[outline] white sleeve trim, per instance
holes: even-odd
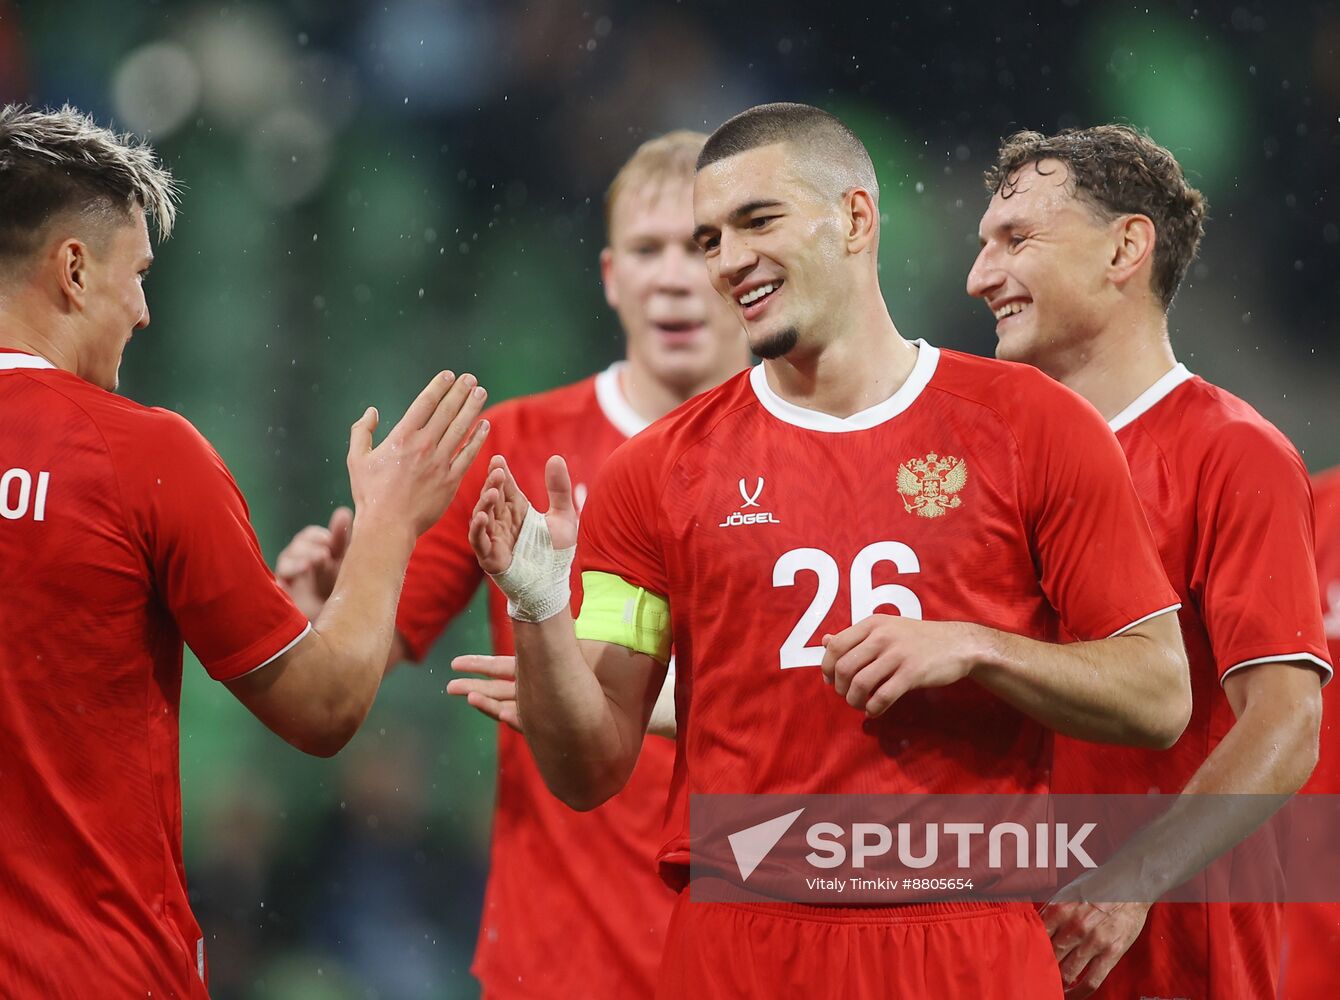
[[[1107,638],[1112,638],[1120,635],[1130,630],[1147,621],[1169,612],[1175,612],[1181,608],[1180,602],[1146,615],[1122,627],[1110,634]]]
[[[1323,671],[1322,687],[1331,681],[1333,674],[1333,668],[1323,660],[1311,653],[1305,652],[1291,653],[1270,655],[1251,659],[1237,663],[1224,672],[1220,680],[1221,685],[1229,675],[1241,669],[1268,662],[1283,662],[1296,661],[1305,662],[1318,667]]]
[[[304,629],[293,639],[278,651],[261,663],[229,680],[236,680],[242,678],[263,668],[282,656],[294,647],[313,630],[310,620]]]

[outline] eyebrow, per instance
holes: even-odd
[[[728,214],[728,219],[737,220],[748,216],[762,209],[781,207],[784,203],[780,200],[770,199],[756,199],[737,207]],[[700,225],[694,229],[692,239],[696,242],[704,235],[715,230],[716,226]]]
[[[1027,220],[1018,216],[1011,216],[998,223],[991,227],[991,232],[1003,232],[1017,229],[1027,224]],[[979,245],[985,245],[986,241],[986,237],[979,232]]]

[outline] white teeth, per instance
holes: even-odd
[[[995,317],[998,321],[1012,315],[1020,312],[1025,308],[1026,303],[1016,301],[1007,304],[993,311]]]
[[[775,290],[776,284],[769,283],[758,287],[738,298],[738,302],[743,306],[747,306],[767,295]]]

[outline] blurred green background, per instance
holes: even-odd
[[[295,531],[349,498],[343,463],[348,426],[370,402],[392,419],[439,367],[476,371],[495,401],[570,381],[601,368],[621,352],[621,336],[600,295],[601,196],[614,171],[642,139],[677,126],[710,130],[731,113],[763,100],[805,100],[835,110],[868,141],[884,186],[883,289],[903,334],[982,354],[992,351],[993,325],[962,291],[985,198],[979,177],[1003,134],[1120,119],[1144,126],[1179,155],[1212,205],[1207,241],[1172,314],[1174,344],[1191,369],[1247,398],[1291,436],[1315,470],[1338,462],[1340,195],[1340,10],[1335,3],[1138,4],[1056,0],[1019,6],[925,3],[772,4],[765,14],[741,4],[484,0],[286,0],[233,5],[184,0],[0,0],[0,97],[37,104],[70,103],[150,138],[187,189],[178,229],[147,285],[154,325],[129,348],[121,374],[125,395],[186,414],[219,449],[248,497],[257,531],[271,560]],[[335,761],[310,760],[280,744],[191,662],[181,718],[187,869],[209,947],[215,997],[311,999],[476,996],[468,971],[486,868],[493,776],[492,727],[443,694],[452,654],[487,648],[483,603],[478,600],[422,665],[394,671],[363,731]]]

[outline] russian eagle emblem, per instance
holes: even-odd
[[[966,484],[968,475],[965,460],[951,456],[940,457],[932,451],[923,459],[912,459],[900,464],[897,475],[897,488],[902,497],[905,510],[927,518],[940,517],[950,509],[960,507],[963,499],[958,495]]]

